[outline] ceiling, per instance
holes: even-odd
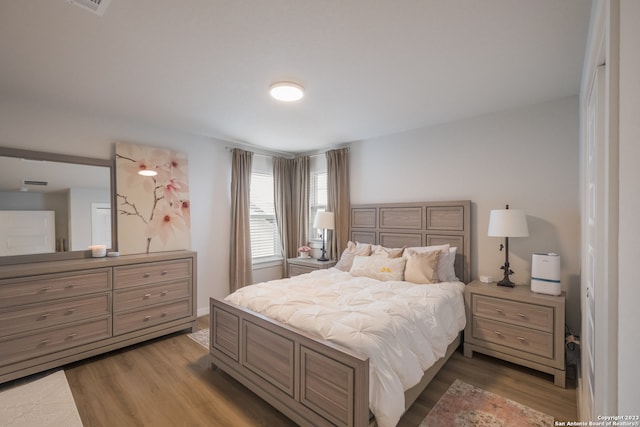
[[[578,94],[589,19],[591,0],[149,0],[112,0],[102,17],[63,0],[1,0],[0,5],[0,95],[9,99],[31,100],[255,146],[274,151],[307,152],[341,144]],[[287,104],[269,99],[268,85],[279,80],[293,80],[307,88],[304,100]]]

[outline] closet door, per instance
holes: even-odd
[[[594,419],[595,385],[595,368],[596,356],[595,347],[596,341],[595,337],[596,329],[595,325],[596,313],[595,300],[596,296],[595,289],[602,276],[601,267],[598,260],[603,254],[602,239],[600,222],[603,212],[602,206],[603,176],[603,153],[599,151],[604,134],[604,105],[600,105],[604,99],[604,86],[605,66],[603,65],[597,69],[589,95],[587,111],[586,145],[584,156],[583,224],[582,297],[581,305],[582,311],[582,350],[581,371],[583,384],[581,393],[583,413],[580,418]]]

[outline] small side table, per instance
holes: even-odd
[[[313,258],[287,258],[288,268],[287,277],[293,277],[302,274],[311,272],[317,270],[330,268],[334,266],[337,262],[333,260],[327,261],[319,261]]]
[[[473,352],[478,352],[554,375],[554,384],[560,387],[565,387],[565,347],[564,343],[565,311],[565,301],[566,297],[564,292],[559,296],[545,295],[532,292],[529,286],[501,287],[494,283],[487,284],[477,281],[473,281],[465,287],[465,304],[467,320],[464,336],[464,356],[472,357]]]

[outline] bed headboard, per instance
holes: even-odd
[[[471,234],[470,226],[471,206],[471,201],[445,201],[435,202],[351,205],[349,240],[365,243],[377,244],[387,247],[399,247],[426,246],[446,244],[457,247],[457,252],[455,264],[456,275],[465,283],[470,282],[471,270],[470,238]]]

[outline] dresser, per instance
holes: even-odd
[[[196,319],[196,253],[191,251],[172,251],[158,253],[10,265],[0,266],[0,383],[181,330],[192,328]]]
[[[565,388],[565,353],[564,348],[565,308],[565,293],[559,296],[546,295],[533,293],[529,286],[501,287],[493,283],[489,284],[473,281],[465,287],[465,300],[467,323],[464,334],[464,355],[470,358],[475,351],[554,375],[554,384]]]
[[[330,268],[336,265],[337,261],[319,261],[313,258],[290,258],[286,260],[288,265],[287,271],[287,277],[293,277],[302,274],[308,273],[317,270]]]

